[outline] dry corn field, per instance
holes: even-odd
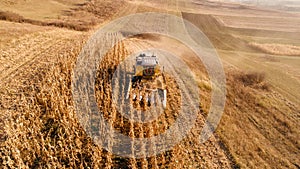
[[[12,46],[1,52],[3,61],[7,63],[5,55],[17,63],[10,67],[3,64],[1,78],[1,121],[3,134],[1,134],[1,163],[6,167],[14,168],[19,167],[39,168],[44,167],[50,168],[57,167],[127,168],[196,168],[201,167],[213,168],[218,166],[229,167],[230,162],[215,137],[202,146],[198,140],[203,118],[199,115],[199,125],[180,143],[174,149],[153,157],[139,159],[118,157],[97,146],[81,127],[77,119],[72,99],[71,86],[72,70],[84,41],[87,37],[85,33],[52,30],[39,34],[28,35],[16,40],[22,45]],[[134,38],[128,42],[120,42],[108,53],[100,64],[96,82],[96,94],[99,108],[109,122],[119,131],[132,137],[150,137],[161,133],[170,127],[176,118],[179,109],[180,93],[175,80],[170,76],[166,76],[168,83],[168,103],[166,111],[155,122],[144,124],[134,123],[121,116],[113,105],[111,89],[111,78],[118,64],[132,53],[132,48],[140,49],[144,42],[136,43],[140,40]],[[130,44],[130,48],[126,49],[126,43]]]
[[[75,0],[71,2],[63,0],[45,1],[44,8],[35,0],[19,1],[4,0],[0,5],[6,11],[0,11],[0,168],[138,168],[166,168],[177,169],[188,168],[192,169],[205,168],[300,168],[300,141],[299,74],[299,38],[298,20],[292,14],[241,5],[232,3],[210,1],[170,0],[166,1],[158,0],[124,0],[116,2],[109,0]],[[118,17],[140,12],[159,12],[173,14],[194,24],[205,34],[215,47],[223,64],[227,80],[226,103],[224,113],[216,131],[205,143],[201,143],[199,138],[209,111],[212,95],[212,85],[204,65],[194,52],[185,44],[167,36],[154,34],[140,34],[121,40],[125,32],[110,32],[105,34],[106,39],[102,45],[111,47],[97,67],[94,92],[99,114],[87,114],[91,119],[88,127],[98,132],[99,118],[103,116],[114,130],[134,140],[155,137],[169,130],[180,116],[186,105],[194,101],[195,96],[199,97],[196,122],[183,139],[166,151],[161,151],[160,142],[148,148],[160,153],[147,157],[145,145],[141,145],[142,151],[138,153],[133,145],[128,151],[132,153],[129,157],[121,157],[102,147],[81,122],[76,107],[73,90],[74,74],[79,57],[84,47],[97,28]],[[140,92],[132,88],[143,100],[125,99],[131,78],[136,55],[148,50],[157,54],[165,71],[167,103],[164,110],[158,94],[154,94],[155,103],[149,107],[145,98],[149,96],[145,89]],[[164,32],[181,30],[186,26],[184,22],[174,24],[165,18],[159,18],[150,28]],[[134,108],[127,118],[123,113],[129,104]],[[143,123],[139,123],[155,114],[156,118]],[[109,149],[118,145],[113,142],[108,142]],[[145,18],[144,23],[151,23],[153,18]],[[135,153],[141,154],[141,158],[134,158]],[[179,124],[180,129],[185,128],[186,124]],[[116,133],[108,133],[111,138]],[[199,90],[194,90],[193,85],[197,86]]]

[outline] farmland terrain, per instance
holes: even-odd
[[[0,2],[0,145],[0,168],[118,168],[290,168],[300,168],[300,100],[300,20],[299,14],[228,2],[177,0],[147,0],[124,0],[120,1],[104,0],[74,0],[70,1],[62,0],[45,1],[29,0],[5,0]],[[106,45],[110,46],[114,42],[118,41],[104,57],[99,66],[95,84],[95,92],[98,108],[108,122],[118,131],[133,138],[147,138],[165,132],[179,116],[180,102],[185,99],[185,94],[193,95],[187,83],[175,79],[183,73],[176,70],[176,59],[163,61],[173,74],[168,74],[168,101],[166,110],[154,122],[142,124],[133,122],[122,116],[114,104],[111,79],[114,74],[124,84],[118,91],[125,91],[126,77],[124,72],[130,72],[132,66],[124,61],[132,54],[151,48],[168,51],[177,56],[190,68],[199,88],[200,103],[196,124],[183,140],[170,150],[150,157],[136,158],[124,158],[117,156],[97,145],[85,131],[76,114],[72,90],[72,80],[78,56],[84,46],[97,29],[116,18],[141,12],[157,12],[173,14],[194,24],[206,35],[216,49],[223,64],[227,80],[227,99],[222,119],[214,135],[204,144],[200,143],[199,137],[210,108],[212,86],[207,72],[201,61],[188,46],[170,37],[159,35],[138,35],[119,42],[123,32],[108,32]],[[184,21],[176,24],[164,19],[152,26],[164,29],[186,31]],[[185,93],[179,91],[179,84],[183,84]],[[125,97],[124,92],[119,92],[119,97]],[[120,63],[122,70],[116,69]]]

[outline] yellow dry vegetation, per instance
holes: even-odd
[[[299,57],[290,57],[286,55],[299,55],[299,32],[282,31],[252,29],[245,25],[232,27],[223,23],[219,18],[232,18],[232,23],[247,22],[250,14],[252,18],[259,14],[261,22],[269,21],[268,27],[278,24],[278,17],[292,17],[288,14],[225,3],[221,6],[219,2],[193,1],[177,1],[178,9],[172,0],[172,8],[169,12],[167,1],[155,0],[144,4],[139,0],[129,2],[106,0],[96,0],[85,3],[81,0],[70,1],[64,0],[43,1],[33,0],[5,0],[0,2],[1,10],[14,12],[17,20],[27,18],[28,23],[16,23],[17,21],[0,21],[0,168],[137,168],[293,168],[298,169],[300,165],[299,158],[300,154],[299,81]],[[168,89],[169,99],[167,111],[155,122],[143,125],[131,122],[121,116],[111,104],[111,86],[108,77],[117,64],[130,54],[139,51],[143,46],[155,48],[162,47],[179,55],[194,73],[200,89],[200,110],[196,125],[186,137],[171,150],[152,157],[139,159],[118,157],[95,144],[83,129],[77,118],[72,97],[71,79],[78,55],[92,32],[84,32],[58,28],[36,22],[38,20],[42,23],[52,22],[81,26],[88,23],[91,28],[108,21],[115,15],[122,16],[136,11],[141,12],[153,11],[175,13],[199,27],[207,36],[216,48],[224,64],[227,80],[227,98],[224,114],[215,135],[203,144],[199,143],[199,136],[202,129],[203,122],[209,111],[211,95],[211,87],[208,75],[200,61],[196,59],[195,54],[177,41],[166,37],[140,35],[119,43],[110,50],[100,64],[96,88],[96,95],[99,107],[108,121],[118,130],[133,137],[149,137],[164,131],[171,126],[178,114],[180,95],[175,81],[168,77],[170,84]],[[109,34],[112,40],[117,34]],[[278,43],[284,39],[284,44]],[[276,18],[272,23],[272,17]]]
[[[221,122],[217,131],[218,135],[229,150],[235,160],[238,167],[245,168],[270,168],[274,167],[283,168],[299,168],[300,164],[298,157],[300,155],[299,146],[299,90],[300,80],[298,75],[300,62],[299,57],[287,56],[288,55],[298,55],[298,45],[300,42],[299,36],[300,32],[290,32],[290,30],[282,31],[283,28],[276,30],[278,23],[278,17],[284,18],[285,17],[290,18],[289,14],[263,10],[258,10],[252,7],[246,7],[240,8],[239,6],[228,8],[224,6],[212,3],[206,6],[204,2],[199,8],[209,10],[211,7],[212,11],[197,11],[196,7],[188,12],[183,12],[183,18],[191,22],[202,30],[216,48],[225,67],[227,82],[227,100],[225,110]],[[232,27],[223,23],[219,18],[230,18],[233,23],[240,21],[254,25],[256,21],[248,20],[250,16],[261,20],[265,20],[267,26],[275,28],[271,30],[261,29],[259,26],[254,29],[250,27],[243,25]],[[285,27],[289,27],[289,25],[297,25],[292,18],[285,21]],[[266,50],[259,49],[250,45],[256,43]],[[210,102],[204,102],[205,106]]]
[[[229,168],[231,164],[217,138],[213,137],[205,144],[200,144],[198,139],[203,121],[203,116],[199,114],[198,125],[194,127],[192,132],[182,141],[171,150],[153,157],[137,159],[133,158],[121,158],[110,153],[98,146],[93,141],[85,132],[79,122],[75,111],[72,96],[71,83],[72,71],[75,65],[77,57],[87,38],[89,33],[53,28],[47,30],[34,26],[36,31],[28,32],[19,29],[19,37],[11,37],[11,41],[6,41],[6,47],[1,49],[1,67],[0,107],[1,131],[0,140],[1,166],[13,168],[52,168],[57,167],[61,168],[68,167],[74,168],[79,166],[85,168],[120,168],[125,166],[133,168],[153,168],[157,167],[166,168],[215,168],[219,167]],[[108,69],[114,69],[116,64],[131,53],[130,49],[140,50],[132,44],[140,43],[136,46],[149,44],[139,38],[119,43],[111,49],[99,66],[99,76],[96,82],[96,95],[99,107],[107,119],[118,130],[133,137],[148,137],[164,131],[173,123],[177,116],[173,109],[178,109],[178,90],[174,81],[170,80],[168,110],[155,122],[143,125],[129,121],[121,116],[111,104],[110,91],[111,85],[108,79]],[[13,61],[17,64],[5,66]],[[6,26],[11,23],[1,22]],[[22,23],[14,26],[23,27]],[[115,38],[113,34],[111,38]]]
[[[83,0],[73,0],[69,1],[61,0],[4,0],[0,2],[1,10],[4,11],[10,11],[18,14],[25,17],[26,18],[37,20],[58,19],[64,12],[65,11],[69,10],[72,8],[76,7],[76,4],[81,4],[87,1]]]
[[[294,56],[300,56],[300,47],[298,46],[289,45],[279,44],[264,44],[254,43],[250,43],[249,45],[262,51],[269,54],[279,55]]]
[[[124,0],[113,2],[110,0],[78,1],[44,1],[37,1],[33,0],[31,1],[21,1],[11,2],[6,1],[0,2],[0,20],[4,20],[13,22],[24,23],[29,23],[34,25],[45,26],[53,26],[81,31],[87,31],[97,25],[99,25],[105,21],[111,18],[115,15],[120,12],[119,10],[124,4]]]

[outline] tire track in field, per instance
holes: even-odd
[[[11,56],[10,61],[6,60],[0,64],[3,64],[0,76],[0,84],[6,83],[6,82],[11,80],[15,76],[19,74],[20,72],[24,72],[23,67],[34,63],[40,61],[37,59],[43,59],[46,57],[53,57],[57,52],[61,52],[65,45],[65,42],[69,40],[67,38],[72,37],[72,34],[67,37],[61,35],[57,36],[57,32],[51,31],[52,32],[47,32],[47,36],[42,34],[37,36],[38,37],[33,37],[29,36],[25,38],[22,38],[18,40],[21,45],[17,46],[18,47],[8,49],[8,51],[1,51],[7,55]],[[4,64],[5,62],[11,62],[6,67]],[[47,39],[45,42],[45,37]],[[26,43],[24,45],[21,43]],[[53,37],[50,36],[55,36]],[[24,47],[21,46],[26,46]]]
[[[32,56],[36,56],[42,52],[38,50],[43,46],[43,47],[47,49],[48,48],[53,44],[49,43],[51,39],[45,40],[39,39],[37,43],[35,38],[29,36],[29,37],[19,39],[17,43],[20,45],[16,46],[15,46],[11,48],[7,48],[7,50],[3,50],[0,52],[4,54],[2,55],[1,60],[1,73],[0,77],[1,81],[7,76],[15,70],[21,65],[32,59],[33,59]],[[25,42],[27,44],[21,44]],[[33,47],[29,46],[33,45]]]

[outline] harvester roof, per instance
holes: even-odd
[[[136,62],[137,60],[137,65],[146,66],[154,66],[158,64],[158,60],[156,56],[152,55],[154,56],[146,56],[145,54],[141,54],[138,58],[137,56]]]

